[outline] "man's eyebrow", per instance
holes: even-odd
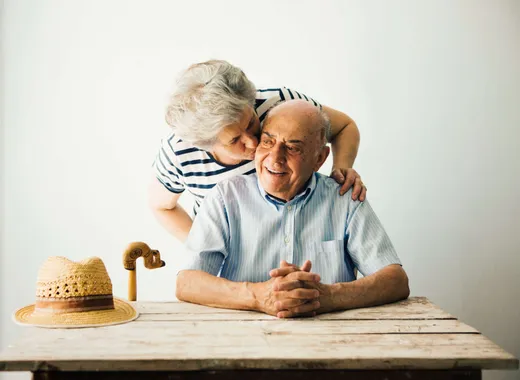
[[[286,141],[286,142],[294,144],[301,144],[305,143],[301,140],[293,139],[289,140]],[[276,136],[269,133],[270,132],[263,131],[262,130],[262,134],[264,134],[271,138],[273,138]]]

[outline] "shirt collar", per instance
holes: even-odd
[[[271,204],[278,210],[279,207],[283,207],[290,204],[290,205],[303,201],[305,205],[310,196],[314,191],[316,187],[317,181],[317,174],[318,173],[314,172],[309,179],[301,192],[297,194],[294,198],[287,202],[285,202],[268,194],[263,188],[260,182],[259,177],[257,173],[257,183],[260,193],[264,200]]]

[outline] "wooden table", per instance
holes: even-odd
[[[0,355],[0,371],[33,371],[33,379],[216,379],[270,379],[343,379],[402,380],[481,379],[481,369],[518,369],[518,360],[471,327],[461,322],[424,298],[415,297],[395,304],[321,315],[315,319],[282,320],[259,313],[218,309],[180,302],[161,303],[139,302],[134,304],[141,314],[137,320],[128,324],[108,327],[67,330],[28,328],[24,335]]]

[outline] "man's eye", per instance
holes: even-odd
[[[292,153],[296,153],[300,152],[300,149],[298,147],[292,146],[287,146],[287,150]]]
[[[271,146],[273,144],[272,140],[264,139],[263,138],[262,143],[265,146]]]

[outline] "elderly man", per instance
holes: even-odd
[[[181,300],[215,307],[254,310],[281,317],[313,316],[318,313],[377,305],[404,299],[409,295],[408,278],[388,237],[368,202],[353,201],[350,196],[341,197],[338,192],[338,183],[316,172],[330,154],[325,138],[330,125],[324,112],[303,101],[295,100],[283,103],[273,108],[266,118],[255,157],[256,175],[236,177],[218,184],[206,198],[186,242],[187,247],[192,254],[189,265],[178,273],[176,296]],[[365,276],[357,281],[354,273],[356,268]]]

